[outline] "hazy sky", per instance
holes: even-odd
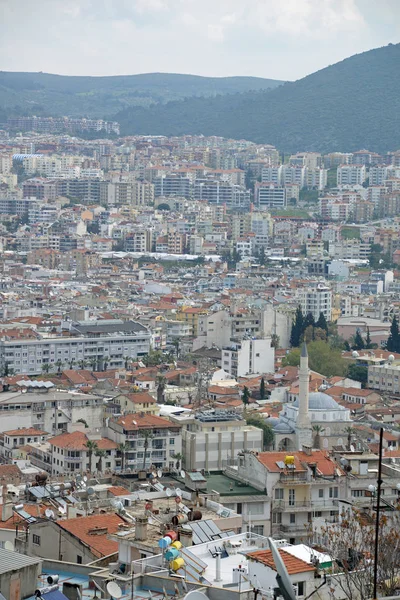
[[[112,75],[162,71],[216,76],[231,75],[250,75],[282,79],[296,79],[356,53],[400,41],[400,0],[0,0],[0,70],[41,71],[72,75]]]

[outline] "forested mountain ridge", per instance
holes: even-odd
[[[260,143],[270,143],[285,151],[310,150],[325,152],[339,150],[353,151],[364,147],[383,152],[400,148],[400,44],[391,45],[355,55],[292,83],[288,83],[268,92],[248,92],[211,98],[188,98],[184,100],[145,108],[128,108],[114,116],[121,124],[121,133],[126,134],[151,134],[180,135],[185,133],[211,135],[219,135],[230,138],[251,140]]]

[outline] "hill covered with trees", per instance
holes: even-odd
[[[341,150],[352,151],[364,148],[383,152],[396,149],[400,146],[400,44],[391,44],[346,59],[295,82],[288,82],[269,92],[262,91],[205,98],[190,98],[148,108],[127,108],[115,116],[125,134],[156,134],[175,135],[188,134],[221,135],[229,138],[246,139],[261,143],[270,143],[285,151],[292,152],[300,150],[319,151],[323,152]]]
[[[282,81],[252,77],[204,77],[192,75],[156,73],[122,76],[89,77],[81,76],[64,76],[45,73],[0,72],[0,119],[4,120],[10,116],[22,115],[53,116],[105,117],[114,115],[115,113],[133,105],[147,106],[157,103],[163,103],[192,96],[214,96],[218,94],[231,94],[253,90],[269,90],[283,83]]]

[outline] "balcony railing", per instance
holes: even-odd
[[[273,501],[273,505],[274,509],[290,510],[291,509],[301,509],[320,510],[325,509],[329,510],[337,507],[337,499],[329,498],[330,499],[309,500],[295,501],[291,501],[277,500]]]

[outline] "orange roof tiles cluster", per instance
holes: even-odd
[[[86,450],[86,444],[89,439],[84,432],[76,431],[69,433],[64,433],[49,439],[50,444],[57,447],[67,449],[82,451]],[[113,441],[107,438],[102,438],[95,441],[99,449],[109,450],[117,448],[117,444]]]
[[[289,575],[299,574],[305,572],[310,572],[315,571],[315,567],[297,557],[282,549],[278,549],[278,550],[287,570]],[[258,551],[247,553],[248,557],[267,566],[276,571],[276,567],[271,550],[262,550]]]

